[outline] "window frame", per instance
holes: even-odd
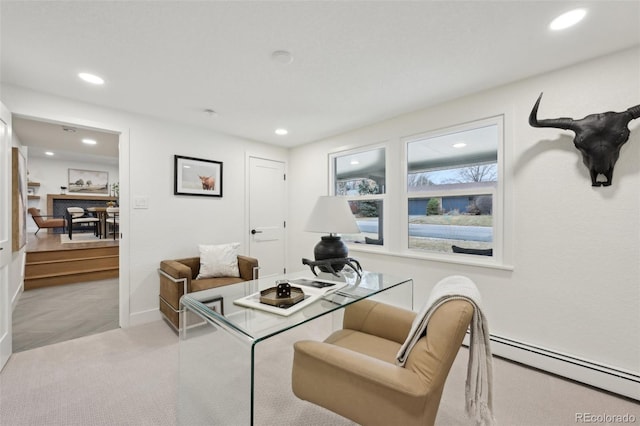
[[[402,155],[402,206],[401,219],[403,231],[400,236],[401,253],[408,257],[434,260],[457,263],[493,266],[503,266],[504,254],[504,239],[505,171],[504,158],[505,122],[504,114],[493,116],[460,124],[407,136],[401,138]],[[498,133],[496,170],[497,176],[497,184],[491,188],[446,188],[446,185],[436,186],[427,191],[415,191],[409,192],[408,183],[409,164],[408,157],[408,146],[412,142],[427,138],[432,138],[488,126],[495,125]],[[492,218],[493,240],[493,256],[484,256],[456,253],[441,253],[409,248],[409,199],[451,196],[482,195],[491,193],[493,204]]]
[[[344,156],[382,149],[384,153],[384,161],[385,179],[384,192],[380,194],[354,195],[352,196],[348,195],[344,196],[349,201],[373,201],[382,200],[382,208],[383,222],[382,226],[383,244],[379,245],[356,243],[352,241],[344,241],[348,246],[350,250],[358,250],[362,249],[378,251],[383,250],[387,250],[389,246],[388,240],[385,236],[389,230],[388,221],[388,193],[390,188],[389,181],[389,147],[387,143],[377,143],[366,145],[353,148],[330,152],[328,155],[329,171],[329,195],[336,196],[336,158]]]

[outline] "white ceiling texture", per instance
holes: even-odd
[[[244,138],[290,147],[321,139],[459,97],[640,44],[640,1],[239,1],[4,1],[0,2],[1,82],[81,101],[206,128]],[[551,32],[547,26],[554,17],[578,6],[588,10],[584,21],[563,32]],[[78,72],[91,72],[104,78],[105,84],[97,88],[77,79]],[[274,60],[272,53],[279,50],[291,52],[291,63]],[[14,129],[18,135],[29,127],[29,120],[24,120]],[[282,126],[290,131],[286,136],[275,135],[274,130]]]

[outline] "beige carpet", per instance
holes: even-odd
[[[178,337],[163,321],[107,332],[14,354],[0,376],[0,426],[61,425],[176,425],[179,353]],[[495,398],[495,413],[499,426],[560,426],[577,424],[576,413],[619,415],[629,414],[636,416],[636,425],[640,420],[640,407],[638,403],[508,362],[497,358],[494,362]],[[258,371],[262,371],[258,389],[256,425],[348,425],[352,423],[320,408],[296,399],[291,393],[288,373],[291,363],[291,348],[276,344],[264,347]],[[455,362],[444,392],[436,424],[441,426],[472,425],[464,413],[464,384],[468,351],[462,348]],[[284,341],[300,338],[292,333],[283,337]],[[229,395],[233,396],[237,391],[230,388]],[[311,335],[320,331],[313,328]],[[189,426],[197,424],[182,422]]]
[[[22,293],[13,311],[12,335],[13,339],[13,352],[19,352],[119,328],[119,279],[112,279],[62,285],[32,289]]]

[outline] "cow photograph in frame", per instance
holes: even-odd
[[[174,157],[174,195],[190,195],[201,196],[222,197],[223,193],[223,162],[176,155]]]

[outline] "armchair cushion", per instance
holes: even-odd
[[[237,258],[240,243],[230,243],[219,245],[199,245],[200,255],[200,270],[197,279],[213,278],[218,277],[240,277]]]

